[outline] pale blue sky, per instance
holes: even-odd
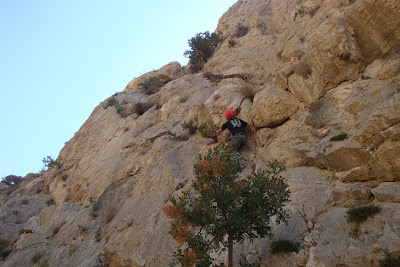
[[[187,41],[197,33],[207,31],[213,32],[217,26],[218,20],[237,0],[204,0],[200,1],[174,0],[150,0],[146,1],[130,0],[67,0],[0,0],[0,90],[1,94],[0,117],[0,178],[11,174],[23,176],[30,172],[39,172],[43,166],[42,159],[48,155],[56,158],[64,145],[79,129],[99,103],[116,92],[122,91],[130,80],[145,73],[159,68],[172,61],[178,61],[183,65],[187,64],[188,59],[183,57],[184,51],[189,49]]]

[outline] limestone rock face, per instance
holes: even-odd
[[[274,239],[247,240],[234,246],[234,262],[240,263],[261,261],[261,266],[378,266],[387,251],[396,257],[400,256],[400,82],[400,63],[399,34],[400,4],[395,0],[368,0],[346,1],[253,0],[238,1],[221,17],[216,31],[222,34],[223,40],[205,66],[203,73],[190,73],[176,61],[132,80],[125,89],[100,103],[80,129],[61,151],[57,160],[61,165],[37,175],[25,177],[26,181],[13,188],[0,182],[0,234],[12,245],[10,254],[0,262],[1,266],[31,266],[34,259],[55,266],[168,266],[177,245],[169,234],[169,221],[161,210],[170,197],[190,188],[193,177],[193,166],[199,153],[203,154],[215,144],[198,133],[192,134],[181,125],[190,122],[196,127],[210,121],[219,127],[225,122],[224,112],[229,108],[240,111],[238,116],[254,126],[247,144],[240,153],[247,163],[241,175],[249,175],[252,168],[264,168],[267,162],[275,158],[286,163],[288,170],[284,175],[291,191],[291,200],[286,208],[291,216],[287,225],[273,225]],[[347,221],[347,209],[373,203],[383,210],[358,226]],[[270,254],[271,242],[280,239],[301,243],[299,253]],[[158,80],[160,89],[145,93],[138,85],[153,77]],[[217,263],[226,262],[226,254],[217,256]],[[230,133],[225,133],[219,142],[225,142]]]
[[[373,1],[361,1],[353,5],[346,13],[345,18],[349,25],[354,29],[358,44],[366,61],[370,63],[377,58],[385,54],[398,45],[400,41],[400,30],[399,32],[400,18],[394,14],[399,14],[400,10],[399,3],[395,0],[386,1],[378,0]]]

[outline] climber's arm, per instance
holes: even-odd
[[[218,129],[220,130],[216,131],[216,133],[214,137],[213,138],[215,142],[218,142],[218,136],[222,134],[221,133],[224,131],[222,129]]]
[[[250,124],[247,124],[245,128],[247,133],[251,133],[252,132],[252,128]]]

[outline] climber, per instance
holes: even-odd
[[[226,129],[228,129],[232,135],[232,137],[229,142],[232,149],[236,154],[236,161],[239,165],[238,161],[239,155],[239,151],[246,143],[248,138],[246,130],[251,132],[251,126],[246,122],[236,117],[235,112],[229,108],[225,113],[225,115],[227,120],[217,132],[215,137],[213,141],[218,142],[218,136]]]

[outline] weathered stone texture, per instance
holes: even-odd
[[[208,77],[202,73],[192,74],[175,61],[132,80],[123,91],[112,96],[99,104],[81,128],[65,146],[57,159],[62,165],[30,178],[19,187],[10,187],[2,183],[0,189],[0,236],[12,242],[12,252],[0,265],[5,266],[31,266],[33,257],[40,255],[52,266],[168,266],[177,244],[168,234],[169,221],[161,210],[171,197],[190,187],[193,176],[193,166],[199,153],[204,153],[215,144],[198,133],[191,136],[181,123],[192,121],[196,127],[210,119],[219,126],[225,121],[224,113],[227,108],[240,110],[239,116],[254,126],[247,145],[241,152],[246,166],[241,175],[250,175],[252,167],[263,168],[273,157],[287,163],[288,171],[284,174],[291,191],[291,202],[286,206],[291,216],[287,225],[273,225],[274,240],[285,238],[301,244],[299,253],[272,255],[269,250],[272,240],[264,239],[234,245],[234,258],[236,262],[261,260],[261,266],[378,266],[387,249],[396,256],[400,255],[400,72],[399,26],[400,5],[396,0],[319,1],[239,0],[221,17],[217,30],[225,37],[205,66],[204,72],[210,72]],[[357,229],[347,221],[347,209],[372,203],[381,206],[382,212],[369,218]],[[150,94],[139,90],[139,84],[154,76],[164,84],[159,91]],[[235,31],[239,23],[248,28],[247,34],[238,37]],[[216,255],[219,263],[225,262],[225,254]],[[343,139],[335,140],[342,133]]]

